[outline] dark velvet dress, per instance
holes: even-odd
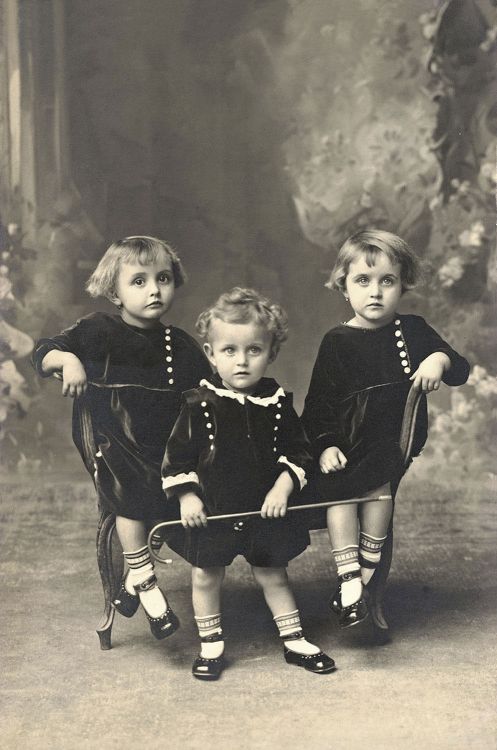
[[[420,316],[399,314],[391,323],[378,329],[362,329],[343,324],[331,329],[323,338],[314,368],[302,418],[317,460],[325,449],[332,446],[338,446],[349,460],[345,469],[327,474],[317,470],[308,488],[309,497],[316,501],[336,500],[358,497],[387,483],[398,483],[404,471],[403,458],[398,445],[405,403],[411,384],[410,377],[426,357],[435,352],[444,352],[451,361],[451,368],[443,374],[443,382],[455,386],[465,383],[469,374],[469,363],[449,346]],[[419,455],[427,438],[427,402],[423,394],[419,407],[411,456]]]
[[[288,471],[293,479],[296,497],[306,482],[306,475],[312,462],[307,439],[292,405],[292,398],[273,379],[263,378],[253,394],[247,396],[225,389],[219,376],[215,375],[201,382],[201,387],[184,394],[184,406],[168,441],[163,464],[163,487],[179,518],[178,498],[187,491],[193,491],[202,499],[208,516],[261,510],[266,495],[282,471]],[[276,519],[253,517],[235,521],[213,521],[201,529],[179,528],[166,533],[167,544],[193,565],[200,567],[229,565],[237,554],[243,554],[251,565],[282,567],[305,549],[309,542],[308,530],[295,513]]]
[[[37,342],[33,356],[33,363],[38,373],[43,376],[41,364],[46,354],[54,349],[75,354],[84,365],[89,380],[86,396],[74,399],[73,416],[73,439],[96,485],[101,509],[135,520],[153,520],[165,517],[166,504],[162,493],[160,471],[166,443],[180,410],[182,392],[192,388],[212,370],[195,340],[179,328],[158,323],[152,330],[127,325],[120,316],[96,313],[80,319],[75,325],[52,338],[45,338]]]

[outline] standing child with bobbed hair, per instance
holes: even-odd
[[[456,352],[419,316],[397,314],[397,306],[403,294],[419,282],[421,274],[419,261],[405,241],[390,232],[373,229],[359,232],[347,239],[339,253],[327,287],[340,291],[352,307],[352,318],[326,332],[319,349],[302,417],[320,467],[312,492],[316,501],[336,501],[358,498],[385,496],[378,501],[334,505],[327,510],[327,524],[338,573],[339,588],[330,602],[343,628],[360,623],[368,614],[366,590],[374,585],[373,577],[378,567],[393,514],[393,499],[405,468],[398,443],[407,393],[412,383],[425,394],[439,388],[441,382],[454,386],[465,383],[469,374],[469,363]],[[415,428],[412,456],[419,455],[427,436],[427,403],[423,394]],[[380,609],[377,613],[380,628],[389,629]]]
[[[304,638],[295,599],[289,585],[286,569],[288,562],[305,550],[309,542],[308,529],[286,516],[288,500],[304,486],[311,459],[306,438],[292,404],[292,397],[271,378],[264,377],[267,367],[276,357],[281,344],[287,338],[287,319],[284,310],[255,291],[236,287],[223,295],[197,319],[197,330],[206,341],[203,348],[217,373],[201,382],[200,387],[184,394],[184,405],[168,442],[163,466],[164,488],[170,502],[179,499],[181,519],[184,527],[166,536],[168,545],[192,565],[192,596],[194,612],[201,642],[201,651],[193,663],[193,675],[200,680],[217,680],[225,666],[221,616],[221,588],[226,568],[239,553],[246,558],[269,606],[283,642],[285,661],[316,673],[326,673],[334,670],[334,661]],[[208,516],[259,511],[261,516],[234,520],[209,521]]]
[[[152,633],[158,640],[170,635],[178,628],[178,621],[157,583],[147,544],[147,530],[163,517],[164,504],[161,486],[160,469],[166,442],[179,412],[182,392],[191,388],[211,372],[208,363],[196,342],[180,328],[162,324],[160,320],[171,307],[176,291],[185,281],[185,274],[177,253],[161,239],[145,236],[130,236],[114,243],[107,250],[87,283],[89,295],[107,297],[119,309],[119,314],[94,313],[85,317],[56,337],[40,339],[34,350],[33,364],[43,378],[59,372],[62,378],[62,394],[73,397],[73,439],[95,483],[101,509],[116,514],[116,527],[127,564],[127,570],[114,605],[121,614],[130,618],[142,603]]]

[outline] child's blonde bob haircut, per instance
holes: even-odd
[[[115,286],[118,273],[122,263],[137,263],[145,265],[155,262],[163,251],[171,261],[175,287],[181,286],[187,278],[179,257],[173,248],[164,241],[154,237],[144,236],[130,236],[115,242],[108,248],[90,277],[86,285],[87,292],[93,297],[101,296],[111,298],[115,292]]]
[[[350,264],[361,255],[364,255],[368,266],[373,266],[377,255],[382,252],[388,257],[391,262],[400,264],[401,272],[402,292],[407,291],[415,287],[422,280],[422,268],[419,260],[407,243],[395,234],[383,230],[371,229],[355,233],[346,240],[340,249],[329,280],[325,285],[327,288],[334,289],[344,292]]]
[[[287,314],[281,306],[275,304],[255,290],[247,288],[235,287],[221,295],[214,304],[199,315],[196,324],[196,329],[201,337],[208,340],[210,327],[213,320],[217,319],[230,323],[242,323],[254,322],[265,327],[272,335],[271,355],[275,358],[283,342],[288,338],[288,321]]]

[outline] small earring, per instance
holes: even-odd
[[[346,301],[349,301],[349,297],[346,295],[344,295]]]

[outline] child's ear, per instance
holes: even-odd
[[[203,345],[203,349],[210,363],[215,367],[215,361],[213,353],[212,347],[209,342],[205,342]]]
[[[107,295],[107,296],[109,300],[110,301],[119,308],[122,308],[122,303],[117,294],[114,290]]]

